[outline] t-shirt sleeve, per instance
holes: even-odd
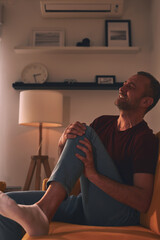
[[[114,119],[115,119],[116,116],[104,115],[103,115],[99,117],[94,120],[90,125],[96,132],[100,131],[98,130],[105,127],[104,126],[108,125],[108,123]]]
[[[158,157],[158,139],[152,134],[146,134],[135,142],[134,152],[133,165],[133,173],[149,173],[154,174]]]
[[[97,129],[98,129],[101,124],[101,123],[103,120],[104,116],[101,116],[95,119],[94,120],[90,125],[92,128],[96,130]]]
[[[90,125],[93,129],[95,129],[98,121],[97,120],[96,118]]]

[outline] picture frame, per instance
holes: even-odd
[[[97,84],[110,85],[114,85],[116,81],[116,79],[115,75],[96,75],[96,82]]]
[[[32,35],[32,42],[33,46],[37,46],[41,47],[46,46],[64,46],[65,39],[65,35],[63,30],[33,30]]]
[[[105,23],[105,37],[106,37],[105,41],[105,45],[108,46],[115,47],[113,46],[128,47],[132,46],[131,37],[131,21],[129,20],[106,20]]]

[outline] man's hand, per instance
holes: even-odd
[[[73,139],[77,137],[78,136],[83,136],[81,135],[85,134],[86,127],[85,123],[81,123],[77,121],[77,122],[71,124],[65,129],[60,138],[59,141],[58,145],[59,149],[59,153],[61,153],[64,147],[67,140],[68,139]]]
[[[77,153],[76,156],[79,159],[84,163],[84,175],[89,179],[96,174],[96,170],[95,169],[93,155],[92,146],[90,142],[87,138],[84,138],[84,140],[80,140],[79,143],[84,145],[85,146],[80,145],[76,145],[78,146],[76,147],[85,153],[85,157],[84,157],[81,155]]]

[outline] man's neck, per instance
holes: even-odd
[[[117,127],[119,131],[124,131],[130,128],[131,128],[136,125],[142,121],[143,121],[143,118],[144,116],[140,114],[138,116],[137,112],[136,114],[131,114],[127,112],[120,112],[119,119],[118,117],[117,123]]]

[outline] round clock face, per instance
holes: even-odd
[[[22,72],[22,76],[21,77],[23,82],[26,83],[43,83],[47,80],[48,74],[48,72],[45,66],[41,64],[37,63],[32,63],[34,64],[30,64],[26,66]]]

